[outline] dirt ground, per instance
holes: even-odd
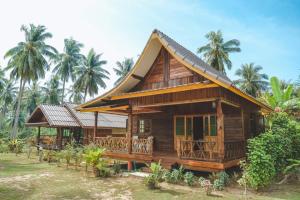
[[[220,193],[223,197],[208,197],[202,189],[198,187],[191,187],[161,183],[161,189],[157,190],[149,190],[144,186],[142,178],[129,175],[125,173],[123,176],[108,178],[95,178],[85,173],[84,170],[67,169],[64,167],[57,167],[56,164],[40,163],[34,155],[29,159],[23,154],[16,156],[13,154],[0,154],[0,199],[5,200],[20,199],[24,200],[31,199],[111,199],[149,199],[153,200],[158,199],[203,199],[207,200],[212,199],[293,199],[300,199],[300,184],[280,185],[274,185],[264,192],[258,193],[253,191],[249,192],[247,196],[243,196],[243,189],[237,186],[228,187]]]

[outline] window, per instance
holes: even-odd
[[[139,133],[146,134],[151,132],[151,120],[147,119],[141,119],[140,121],[139,119],[138,129]]]
[[[208,115],[210,116],[206,116],[204,117],[204,121],[203,130],[205,135],[208,136],[217,136],[217,123],[216,116],[214,115]]]
[[[176,117],[175,121],[176,120],[175,124],[176,122],[176,135],[184,135],[184,119],[186,118],[182,117]]]
[[[192,122],[193,124],[192,117],[187,117],[186,120],[186,132],[187,136],[192,136],[193,134],[193,126]]]
[[[216,136],[217,134],[217,129],[216,116],[210,116],[210,136]]]

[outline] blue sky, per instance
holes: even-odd
[[[112,74],[111,81],[107,81],[108,89],[112,87],[116,77],[112,70],[117,60],[121,60],[125,57],[132,57],[136,60],[154,28],[161,30],[195,53],[197,48],[207,42],[204,36],[207,32],[220,29],[223,33],[225,40],[236,38],[240,40],[242,52],[230,55],[233,65],[232,71],[228,71],[228,76],[234,80],[234,71],[244,63],[254,62],[262,66],[264,72],[271,76],[276,76],[286,80],[296,80],[300,73],[299,59],[300,55],[300,1],[290,0],[281,1],[277,0],[245,1],[233,0],[181,1],[177,0],[171,1],[151,1],[141,0],[137,1],[121,0],[100,1],[92,0],[81,1],[61,0],[53,0],[49,1],[33,0],[20,1],[12,0],[0,2],[0,23],[1,27],[0,48],[0,65],[5,66],[7,61],[2,58],[6,50],[14,46],[23,39],[23,34],[19,31],[22,24],[32,23],[45,25],[54,37],[48,42],[61,51],[63,47],[63,39],[71,37],[85,44],[83,51],[85,54],[92,46],[99,53],[103,52],[103,58],[108,61],[107,68]]]

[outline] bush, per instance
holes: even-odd
[[[86,164],[92,166],[94,175],[96,176],[100,176],[100,170],[104,164],[100,164],[103,158],[101,158],[103,154],[105,151],[105,149],[101,148],[88,148],[90,149],[85,149],[85,153],[83,155],[84,161],[85,159]]]
[[[192,172],[186,172],[184,175],[184,181],[188,186],[192,186],[195,185],[195,178]]]
[[[158,163],[151,163],[149,169],[150,167],[151,173],[148,177],[146,177],[144,181],[146,185],[149,189],[154,189],[158,188],[158,184],[163,181],[163,176],[165,173],[165,171],[160,164],[160,162]]]
[[[17,154],[22,152],[24,146],[24,142],[22,140],[18,139],[11,139],[13,140],[9,140],[8,145],[9,151]]]
[[[165,182],[176,184],[183,181],[184,179],[184,170],[183,166],[179,166],[181,167],[179,169],[175,169],[166,173],[165,172],[164,179],[167,181]]]
[[[213,188],[217,190],[223,190],[225,186],[227,186],[229,182],[229,175],[224,171],[217,173],[213,176],[215,176],[215,179],[213,181]]]
[[[300,133],[299,124],[295,121],[288,117],[287,113],[276,113],[271,115],[269,119],[271,121],[271,125],[270,130],[248,141],[248,162],[245,167],[245,171],[248,177],[246,181],[252,187],[258,189],[262,187],[268,186],[277,175],[282,174],[287,164],[287,159],[296,159],[300,157]]]
[[[119,174],[121,171],[121,166],[120,161],[113,160],[115,161],[114,162],[112,166],[112,170],[114,174]]]

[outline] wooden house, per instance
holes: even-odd
[[[73,139],[78,142],[84,144],[84,145],[89,144],[93,137],[94,133],[94,120],[95,118],[94,113],[81,113],[73,109],[78,105],[65,103],[64,105],[39,105],[33,112],[25,124],[28,127],[37,127],[38,129],[37,143],[45,147],[50,146],[55,149],[61,149],[64,145],[68,143]],[[119,137],[125,137],[126,131],[126,124],[127,116],[121,115],[112,114],[104,113],[97,113],[98,123],[99,124],[96,129],[96,137],[106,137],[110,136]],[[40,127],[51,128],[56,129],[56,134],[45,134],[41,136]]]
[[[197,170],[212,171],[223,170],[230,167],[238,165],[239,161],[245,157],[246,140],[259,134],[263,129],[263,115],[271,111],[271,108],[249,95],[239,90],[227,76],[211,67],[194,54],[160,31],[154,30],[136,64],[122,82],[103,95],[77,107],[80,112],[107,112],[128,114],[127,133],[126,137],[98,137],[94,134],[93,141],[107,150],[106,156],[118,159],[141,162],[161,161],[164,167],[169,168],[175,164],[183,165],[185,168]],[[97,126],[97,118],[94,125]]]

